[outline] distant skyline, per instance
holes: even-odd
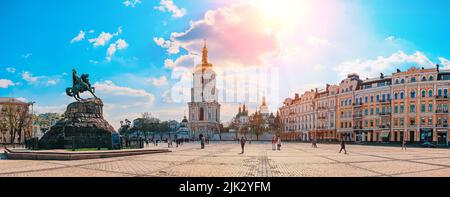
[[[436,63],[450,69],[450,24],[446,14],[450,7],[450,1],[400,0],[333,0],[306,1],[298,0],[207,0],[199,1],[165,0],[68,0],[64,1],[46,0],[38,1],[16,0],[0,2],[0,42],[0,97],[14,97],[36,102],[35,110],[41,113],[50,112],[64,112],[65,108],[73,99],[65,95],[64,90],[71,85],[71,69],[75,68],[81,73],[88,73],[97,89],[97,95],[104,100],[106,119],[117,129],[120,120],[137,118],[142,112],[149,112],[163,120],[181,120],[187,108],[186,102],[175,102],[172,95],[180,82],[186,83],[201,53],[203,39],[207,39],[210,61],[218,70],[241,69],[251,70],[271,68],[279,73],[277,96],[268,99],[270,110],[275,111],[282,103],[283,99],[310,89],[324,88],[326,83],[337,84],[349,73],[358,73],[362,78],[379,76],[381,72],[389,75],[398,68],[404,70],[412,66],[421,67],[434,67]],[[244,102],[222,102],[222,120],[227,123],[236,112],[239,104]],[[248,102],[252,114],[259,103]]]

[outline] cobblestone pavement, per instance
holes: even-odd
[[[68,177],[74,176],[78,177],[107,176],[115,177],[120,176],[160,176],[164,177],[171,176],[192,177],[263,177],[267,176],[280,177],[351,177],[370,176],[374,177],[387,176],[391,177],[396,176],[406,177],[441,176],[450,177],[450,149],[440,149],[410,148],[406,151],[402,151],[400,147],[390,147],[351,145],[347,145],[348,154],[338,154],[339,144],[318,144],[319,148],[311,148],[311,144],[304,144],[284,143],[281,151],[272,151],[270,142],[263,144],[259,143],[247,144],[245,154],[238,154],[241,152],[240,145],[236,143],[211,143],[202,150],[198,144],[186,144],[178,148],[170,148],[174,152],[168,153],[143,155],[123,157],[87,160],[67,161],[0,160],[0,176],[29,176],[34,177],[48,176],[55,177],[59,176]]]

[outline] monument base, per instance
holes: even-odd
[[[78,148],[113,148],[112,139],[112,135],[117,133],[114,129],[107,121],[103,119],[103,102],[98,97],[75,102],[68,105],[64,119],[59,121],[46,132],[39,142],[39,149],[55,149]]]

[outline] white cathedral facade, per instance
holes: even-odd
[[[201,133],[211,139],[216,138],[220,138],[220,105],[218,101],[218,91],[216,87],[216,74],[213,69],[213,65],[208,62],[208,52],[205,41],[202,54],[202,63],[196,66],[193,73],[193,85],[191,89],[191,102],[188,103],[189,111],[189,127],[195,136],[197,138]]]

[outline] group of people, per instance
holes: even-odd
[[[272,150],[281,150],[281,138],[279,137],[274,136],[272,139]],[[247,140],[243,135],[240,140],[241,147],[241,151],[242,150],[240,154],[244,154],[245,146],[245,145],[247,141]]]
[[[281,150],[281,138],[279,137],[274,136],[272,139],[272,150]]]
[[[274,136],[272,139],[272,149],[273,151],[277,150],[281,150],[281,138],[278,136]],[[339,153],[342,153],[343,150],[345,155],[346,153],[347,155],[346,144],[345,140],[343,137],[340,142],[340,149]],[[247,141],[246,137],[242,136],[239,142],[241,146],[241,150],[242,150],[240,154],[244,154],[245,146],[245,145]],[[199,137],[201,145],[201,149],[203,149],[205,148],[205,144],[207,141],[207,139],[201,134],[200,133]],[[314,139],[312,139],[312,146],[313,148],[317,148],[317,141],[314,137]],[[402,145],[402,149],[406,150],[406,142],[407,141],[403,140]],[[178,143],[177,146],[178,148]]]
[[[177,148],[183,144],[182,142],[184,141],[181,139],[175,138],[176,148],[177,146]],[[168,148],[173,148],[173,142],[171,138],[169,138],[168,140],[167,138]]]
[[[281,137],[277,136],[273,136],[272,141],[272,149],[273,151],[277,150],[280,151],[281,149]],[[200,134],[199,137],[200,142],[201,146],[201,149],[205,149],[205,144],[209,144],[209,140],[202,134]],[[346,153],[347,155],[346,145],[346,141],[343,137],[340,141],[340,148],[339,153],[342,153],[343,150],[345,155]],[[247,140],[245,136],[242,136],[240,140],[238,140],[242,150],[240,154],[244,154],[245,146]],[[181,146],[183,141],[184,140],[176,138],[175,140],[176,146],[177,147]],[[318,148],[316,138],[311,139],[312,147],[313,148]],[[407,143],[405,139],[404,138],[401,144],[401,148],[402,150],[406,150],[407,149],[406,144]],[[169,138],[168,140],[167,138],[168,148],[173,148],[172,139]],[[153,141],[154,146],[158,146],[158,142],[160,141],[154,138],[150,140],[152,143]],[[148,147],[149,142],[149,140],[144,140]]]

